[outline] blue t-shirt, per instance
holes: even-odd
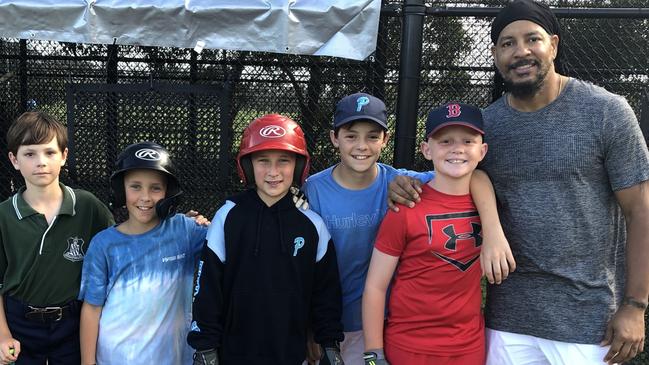
[[[333,179],[332,172],[336,165],[309,177],[305,183],[304,188],[311,208],[322,217],[332,237],[336,252],[343,295],[343,315],[342,320],[345,332],[362,330],[361,301],[370,260],[377,231],[387,210],[387,191],[389,182],[397,175],[409,175],[426,183],[435,176],[433,172],[418,173],[400,169],[398,170],[388,165],[378,163],[378,176],[368,188],[357,190],[352,190],[342,187]]]
[[[128,364],[144,362],[154,364],[192,364],[192,350],[186,342],[191,320],[191,301],[194,270],[206,236],[207,228],[198,225],[190,218],[178,214],[163,221],[153,229],[141,235],[127,235],[120,232],[113,226],[102,231],[93,237],[84,261],[79,299],[103,307],[100,319],[96,359],[98,364]]]

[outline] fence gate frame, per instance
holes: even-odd
[[[69,177],[77,186],[81,185],[78,180],[76,155],[75,126],[78,96],[85,93],[105,94],[107,98],[99,98],[97,104],[107,104],[106,120],[108,161],[112,160],[119,152],[118,147],[114,141],[117,141],[119,116],[118,111],[118,95],[154,93],[180,95],[187,100],[189,113],[188,120],[190,140],[189,147],[196,148],[197,132],[196,128],[198,113],[194,95],[207,95],[214,96],[220,101],[219,108],[219,119],[213,122],[220,124],[218,136],[220,143],[218,158],[218,170],[215,175],[216,182],[221,186],[227,185],[230,154],[233,140],[232,119],[230,114],[231,108],[231,90],[230,81],[219,84],[176,84],[155,82],[126,84],[108,83],[69,83],[65,85],[67,115],[68,145],[68,156],[67,161]],[[112,165],[108,163],[107,169],[112,169]],[[112,171],[107,171],[109,176]]]

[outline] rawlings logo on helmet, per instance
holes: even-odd
[[[303,131],[297,123],[291,119],[285,116],[277,114],[269,114],[258,118],[252,121],[244,130],[236,160],[239,175],[245,185],[255,184],[254,176],[249,155],[255,152],[266,150],[279,150],[295,153],[297,157],[293,182],[294,186],[300,186],[308,175],[310,160]]]
[[[262,137],[269,138],[280,138],[286,135],[286,131],[283,127],[276,125],[269,125],[260,129],[259,133]]]
[[[167,180],[167,188],[165,198],[158,201],[155,208],[157,216],[162,220],[174,214],[182,193],[178,179],[175,175],[175,170],[172,162],[169,157],[169,152],[163,147],[153,142],[145,141],[128,145],[118,156],[115,163],[115,169],[110,178],[111,190],[113,194],[112,204],[116,208],[122,207],[125,203],[125,197],[124,176],[127,171],[138,169],[146,169],[159,171],[165,175]]]
[[[136,157],[143,160],[150,161],[158,161],[162,158],[159,152],[155,150],[148,148],[143,148],[135,152],[135,157]]]

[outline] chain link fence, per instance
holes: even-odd
[[[209,215],[220,205],[224,197],[239,189],[234,160],[241,132],[249,121],[264,114],[275,112],[291,116],[303,125],[313,157],[312,171],[318,171],[336,162],[336,152],[330,144],[328,134],[336,101],[344,95],[364,90],[384,99],[389,109],[391,130],[394,130],[400,67],[402,13],[384,11],[380,26],[376,53],[364,61],[317,57],[217,50],[206,50],[198,54],[189,49],[83,44],[30,40],[0,39],[1,126],[5,132],[10,122],[24,110],[35,108],[47,111],[69,124],[72,144],[71,156],[76,165],[68,166],[62,177],[64,182],[87,189],[108,201],[107,179],[112,168],[111,161],[125,145],[144,139],[152,139],[168,147],[178,161],[186,191],[196,191],[196,196],[188,196],[186,208],[191,204]],[[485,107],[494,98],[493,63],[490,52],[489,30],[492,17],[434,13],[425,18],[419,86],[418,136],[422,135],[426,110],[450,100],[459,100]],[[560,18],[562,29],[563,72],[571,76],[592,81],[626,97],[638,115],[649,85],[649,26],[647,18],[623,19],[601,13],[599,18]],[[8,197],[23,182],[7,160],[3,159],[0,169],[0,198]],[[646,6],[637,0],[619,1],[552,1],[550,5],[595,8]],[[478,2],[435,1],[425,3],[431,9],[477,9],[502,5],[506,1]],[[384,151],[383,162],[392,163],[394,146],[392,140]],[[430,168],[422,158],[416,157],[414,169]],[[383,8],[399,8],[400,2],[386,2]],[[201,88],[220,90],[208,98]],[[80,94],[73,92],[88,84],[96,85]],[[2,140],[0,149],[6,157],[6,144]],[[124,91],[130,87],[140,87],[139,91]],[[173,88],[176,84],[180,88],[174,97]],[[166,92],[156,89],[168,85]],[[120,84],[122,89],[109,89]]]
[[[402,55],[402,1],[384,1],[376,53],[362,62],[335,58],[217,50],[205,50],[199,54],[187,49],[85,44],[0,38],[0,129],[4,136],[11,121],[24,111],[35,108],[51,113],[67,125],[71,136],[70,159],[60,178],[64,183],[89,190],[108,203],[109,199],[108,180],[116,154],[128,144],[144,140],[154,140],[170,150],[179,168],[181,182],[187,194],[181,209],[197,209],[210,217],[226,196],[241,189],[234,160],[242,130],[253,119],[267,113],[285,114],[300,122],[305,131],[313,163],[312,172],[317,172],[337,162],[336,152],[328,140],[336,101],[347,94],[364,91],[384,99],[388,108],[390,130],[395,131],[398,90]],[[591,81],[627,98],[639,117],[649,120],[649,18],[617,14],[619,7],[646,11],[649,7],[646,0],[554,0],[546,3],[558,8],[569,7],[592,12],[586,15],[560,14],[563,74]],[[495,84],[489,34],[493,14],[479,10],[505,5],[506,0],[424,1],[428,11],[424,22],[418,108],[418,136],[423,136],[425,115],[430,108],[450,100],[459,100],[485,107],[501,92]],[[24,182],[4,156],[0,165],[0,199],[4,200]],[[393,163],[394,142],[392,138],[382,156],[382,162]],[[420,157],[415,157],[414,169],[430,169],[429,165]],[[649,364],[646,354],[641,354],[634,363]],[[0,142],[0,154],[7,156],[5,139]],[[464,10],[460,16],[450,10]]]

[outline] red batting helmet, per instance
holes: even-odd
[[[304,181],[308,175],[310,161],[310,157],[307,151],[304,134],[300,126],[294,121],[288,117],[277,114],[268,114],[254,120],[244,130],[237,158],[238,172],[245,186],[254,184],[254,176],[250,154],[254,152],[265,150],[281,150],[295,153],[297,157],[293,181],[293,185],[300,186]]]

